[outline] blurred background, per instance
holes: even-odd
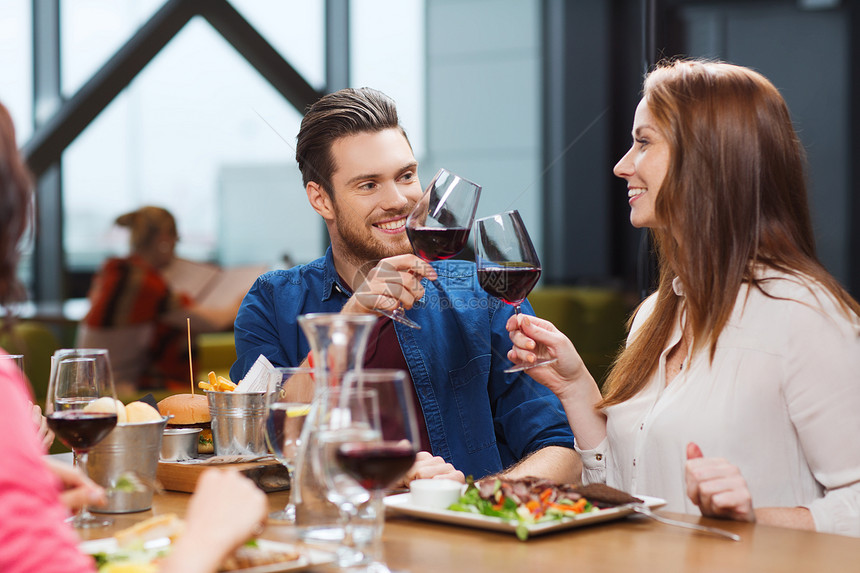
[[[85,297],[94,272],[107,256],[124,254],[128,240],[112,224],[117,215],[147,203],[166,207],[178,218],[180,256],[228,267],[253,264],[275,269],[309,261],[323,254],[327,241],[323,224],[308,206],[293,153],[302,110],[324,93],[349,86],[372,86],[394,97],[419,162],[424,184],[442,166],[484,185],[478,217],[513,208],[520,210],[544,263],[541,289],[531,297],[538,313],[567,324],[567,332],[598,340],[595,362],[605,366],[623,336],[623,319],[650,286],[647,241],[629,225],[625,183],[613,177],[611,169],[629,146],[631,125],[644,71],[660,57],[682,55],[718,58],[755,68],[770,78],[785,96],[809,158],[811,201],[821,260],[855,297],[860,296],[860,201],[851,184],[852,165],[860,164],[856,106],[860,84],[860,13],[856,0],[23,0],[3,0],[0,9],[0,98],[12,111],[24,153],[37,178],[37,227],[20,270],[34,303],[47,304]]]

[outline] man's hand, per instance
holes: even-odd
[[[416,460],[408,471],[399,485],[407,487],[410,482],[416,479],[436,478],[443,479],[449,479],[465,483],[465,478],[464,474],[442,458],[438,456],[434,456],[430,453],[426,451],[419,451],[416,456]]]
[[[402,305],[407,310],[425,294],[421,281],[423,277],[434,281],[438,276],[431,265],[413,254],[405,254],[384,259],[374,266],[355,290],[354,294],[344,306],[342,312],[355,314],[362,313],[370,313],[377,309],[386,310],[393,310]]]
[[[50,470],[60,479],[62,487],[60,494],[60,500],[63,505],[72,511],[76,511],[86,505],[105,505],[107,501],[104,489],[71,465],[54,460],[49,457],[43,457],[44,461]]]
[[[700,509],[702,514],[706,516],[727,518],[742,521],[756,522],[756,518],[749,489],[738,467],[721,458],[705,458],[699,446],[690,442],[687,446],[687,461],[685,465],[685,474],[687,495]]]
[[[40,406],[36,404],[31,404],[31,418],[36,428],[38,436],[44,452],[48,451],[53,443],[55,436],[48,426],[46,418],[42,414]]]

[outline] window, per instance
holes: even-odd
[[[62,0],[60,6],[60,39],[61,91],[66,98],[72,96],[164,3],[164,0],[116,0],[109,2],[102,0]]]
[[[273,2],[269,0],[230,0],[230,2],[257,31],[302,75],[309,84],[319,90],[323,89],[325,84],[325,44],[324,25],[325,12],[324,0],[294,0]]]
[[[170,210],[176,217],[181,237],[178,249],[180,256],[229,264],[260,263],[278,265],[284,254],[295,260],[312,256],[290,249],[301,242],[307,247],[307,236],[322,238],[317,218],[311,217],[293,157],[294,139],[301,117],[202,17],[195,17],[72,144],[63,155],[65,247],[69,269],[95,269],[107,255],[125,252],[125,238],[111,228],[116,216],[145,204],[157,204]],[[321,240],[312,241],[313,258],[319,254]]]
[[[32,13],[30,0],[5,0],[0,15],[0,67],[3,71],[3,80],[0,84],[0,100],[9,110],[16,127],[16,133],[19,145],[25,143],[32,133],[32,106],[33,94],[32,55]]]
[[[424,2],[417,0],[406,2],[399,0],[352,0],[350,13],[351,55],[351,84],[355,87],[367,86],[380,90],[393,98],[397,103],[400,121],[406,130],[416,156],[420,162],[426,151],[424,93],[425,95]],[[427,173],[422,180],[428,181],[433,173]]]

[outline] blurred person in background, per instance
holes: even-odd
[[[604,481],[623,490],[666,498],[667,510],[860,536],[860,382],[860,306],[817,259],[807,196],[803,150],[782,96],[766,78],[747,68],[723,63],[681,60],[663,63],[648,75],[634,119],[632,147],[613,169],[627,183],[631,224],[652,229],[660,261],[660,286],[634,313],[627,343],[609,375],[603,396],[570,341],[548,321],[527,317],[509,319],[512,361],[527,363],[548,355],[559,358],[554,364],[530,369],[531,376],[551,389],[563,403],[582,455],[585,481]]]
[[[189,374],[187,322],[190,317],[191,334],[227,330],[231,327],[241,300],[222,308],[202,307],[186,294],[174,291],[162,272],[174,261],[178,234],[175,219],[168,210],[154,206],[145,206],[116,218],[116,225],[130,230],[130,256],[108,259],[94,278],[89,294],[91,308],[79,327],[77,347],[108,348],[119,392],[130,389],[187,388]]]
[[[4,360],[0,365],[0,386],[4,391],[0,406],[0,505],[0,570],[4,573],[78,573],[95,571],[94,559],[79,552],[77,535],[64,519],[79,506],[105,503],[105,491],[71,466],[43,456],[44,449],[37,425],[33,423],[31,390],[20,371]],[[210,470],[202,476],[189,505],[185,532],[176,543],[160,570],[171,573],[215,572],[221,560],[252,534],[266,516],[265,495],[249,480],[234,472]],[[20,298],[21,288],[16,276],[20,240],[32,219],[31,180],[18,152],[11,118],[5,107],[0,103],[0,307]]]

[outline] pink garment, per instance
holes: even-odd
[[[78,539],[73,529],[62,521],[69,515],[59,498],[60,484],[41,459],[43,453],[30,413],[30,391],[21,374],[5,361],[0,361],[0,387],[4,390],[0,405],[0,508],[0,570],[4,573],[65,573],[94,572],[94,560],[78,551]]]

